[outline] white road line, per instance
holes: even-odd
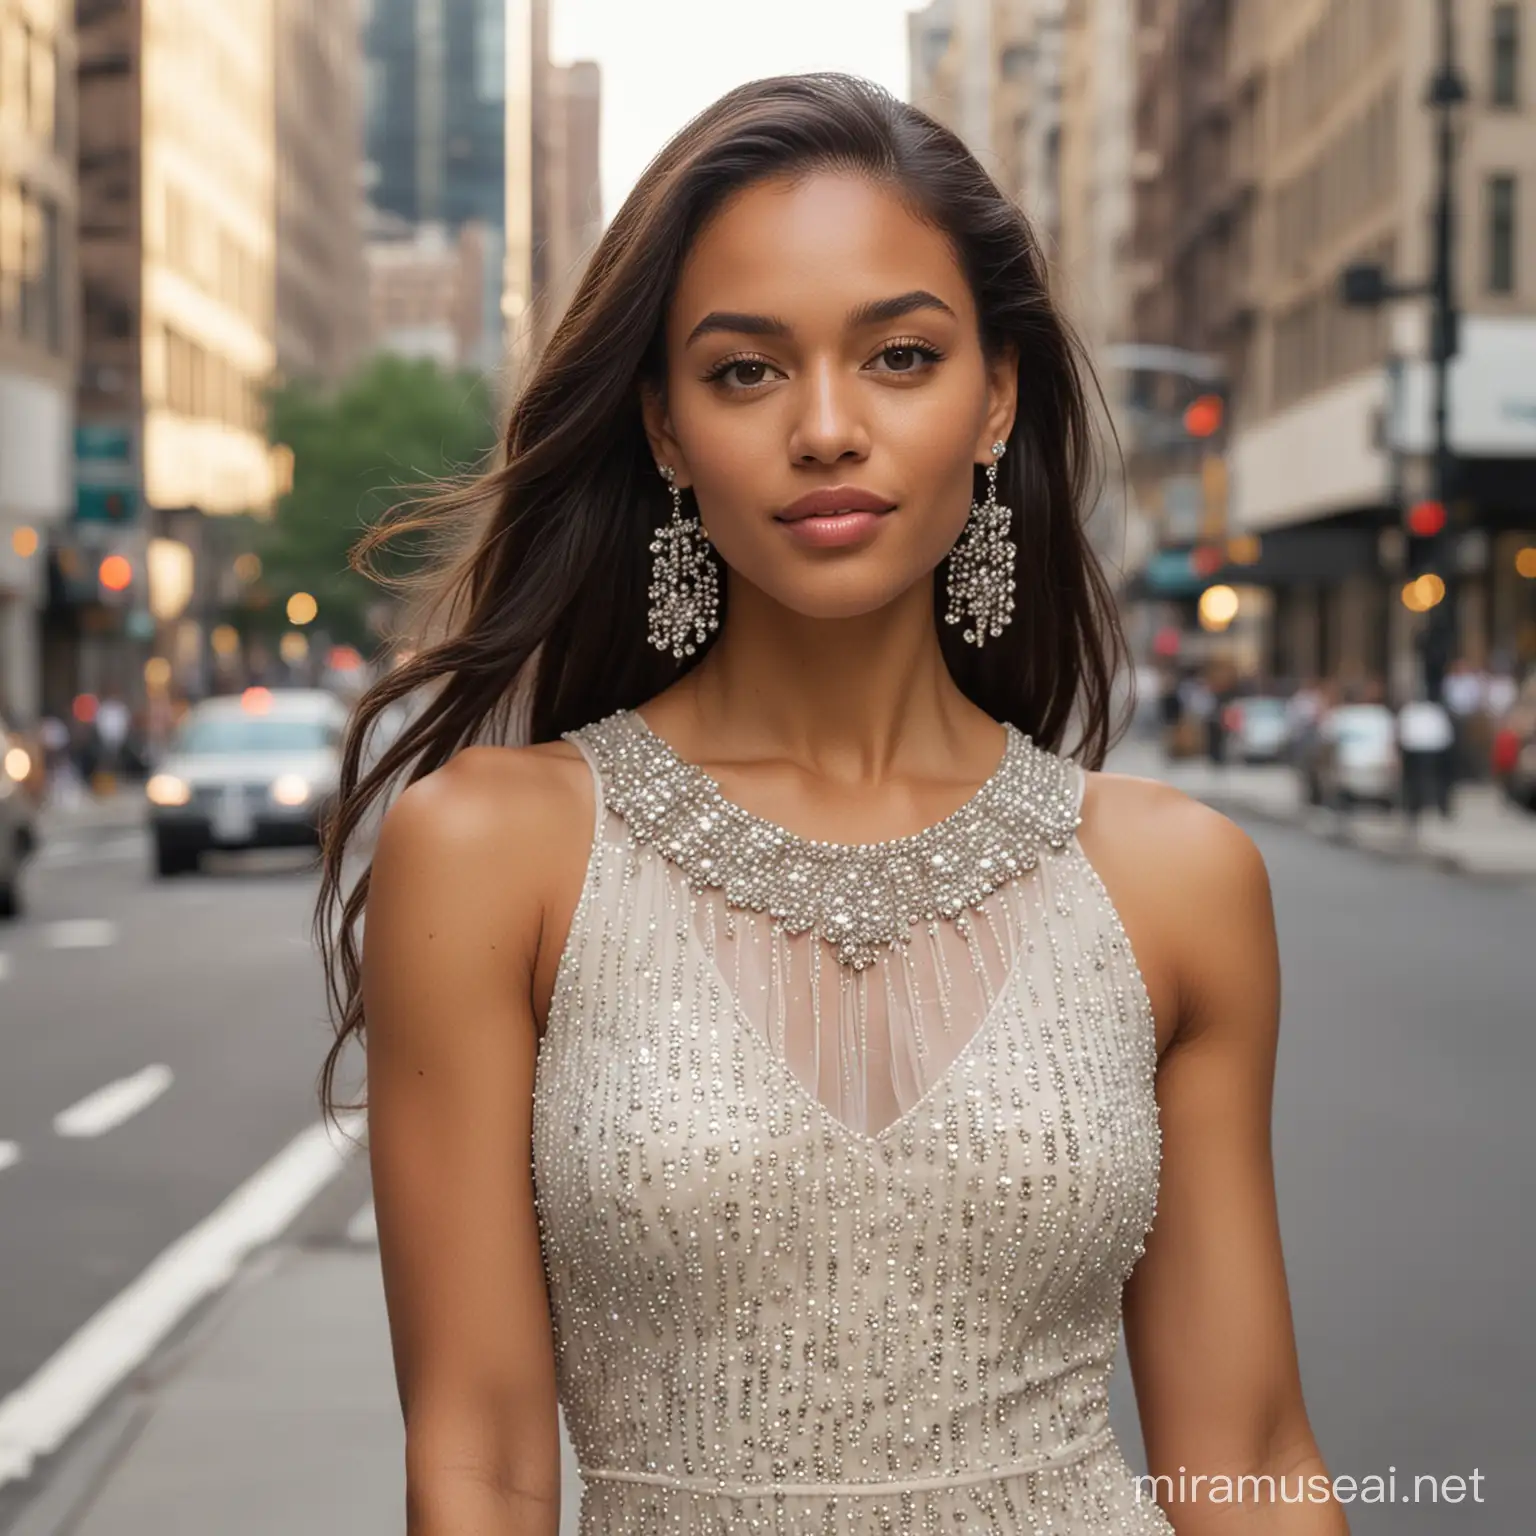
[[[0,1140],[0,1172],[13,1165],[20,1159],[20,1147],[15,1141]]]
[[[105,947],[117,943],[118,927],[113,921],[102,919],[69,919],[52,922],[44,926],[41,932],[41,939],[44,945],[58,949],[75,949]]]
[[[103,1086],[57,1115],[53,1123],[55,1132],[60,1136],[78,1138],[99,1136],[119,1125],[149,1105],[171,1086],[174,1075],[168,1066],[157,1064]]]
[[[307,1129],[230,1196],[216,1211],[165,1250],[144,1273],[92,1318],[24,1384],[0,1403],[0,1486],[28,1477],[37,1459],[56,1450],[122,1380],[137,1367],[195,1304],[229,1282],[247,1253],[280,1235],[300,1210],[345,1166],[349,1148],[335,1141],[323,1122]],[[343,1119],[349,1137],[361,1129],[361,1114]]]
[[[346,1231],[347,1238],[354,1243],[365,1244],[377,1243],[377,1230],[376,1213],[374,1204],[371,1200],[358,1211],[349,1222]]]

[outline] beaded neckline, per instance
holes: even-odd
[[[1080,822],[1070,762],[1037,746],[1014,726],[1005,723],[1005,749],[997,768],[968,801],[937,823],[907,836],[875,843],[843,844],[807,839],[734,803],[705,771],[684,759],[634,711],[622,710],[567,737],[589,749],[602,775],[606,802],[637,843],[654,847],[698,889],[719,888],[729,905],[768,915],[788,933],[814,932],[833,946],[841,963],[862,970],[887,946],[906,942],[916,924],[958,920],[1000,887],[1035,867],[1044,848],[1064,849]]]

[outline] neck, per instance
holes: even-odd
[[[786,757],[813,771],[850,782],[878,780],[893,772],[953,773],[954,763],[996,754],[996,730],[986,715],[963,695],[951,677],[940,648],[929,583],[921,581],[881,610],[844,619],[807,619],[733,576],[725,627],[708,655],[676,689],[688,733],[714,759]]]

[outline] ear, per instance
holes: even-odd
[[[1018,383],[1018,351],[1011,341],[999,349],[998,353],[987,360],[987,405],[982,434],[978,440],[975,456],[979,463],[992,463],[992,443],[1009,438],[1016,419]]]
[[[687,469],[685,460],[672,428],[663,391],[658,385],[645,383],[640,386],[642,416],[644,428],[653,457],[658,465],[669,465],[676,471],[678,487],[685,488],[691,484],[691,477]]]

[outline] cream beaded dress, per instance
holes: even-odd
[[[583,1478],[581,1536],[733,1536],[737,1533],[1171,1533],[1167,1519],[1137,1487],[1106,1419],[1122,1289],[1154,1216],[1160,1153],[1152,1009],[1120,920],[1076,839],[1083,771],[1009,726],[1000,766],[962,809],[916,836],[861,846],[808,841],[742,810],[628,710],[572,734],[596,781],[596,835],[537,1061],[533,1131],[535,1188],[555,1338],[559,1394]]]

